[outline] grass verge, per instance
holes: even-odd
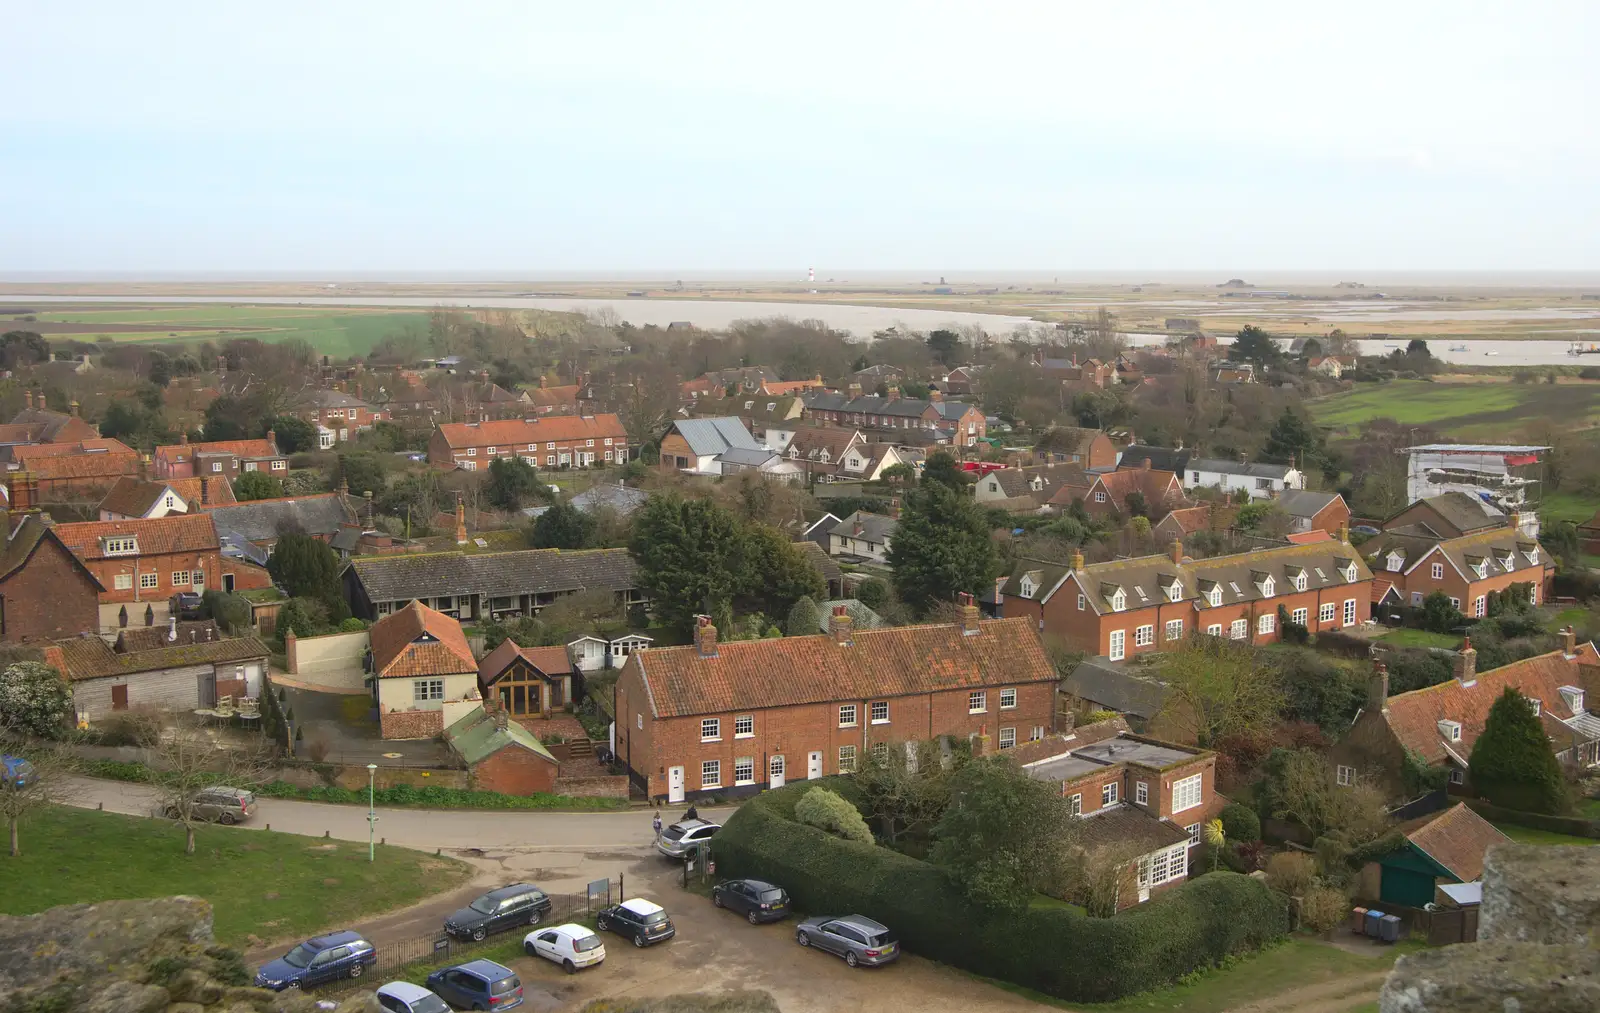
[[[1438,633],[1426,630],[1407,628],[1397,628],[1376,639],[1388,646],[1398,648],[1438,648],[1455,651],[1460,646],[1462,638],[1458,636]]]
[[[1496,827],[1509,838],[1520,843],[1543,845],[1562,845],[1587,846],[1600,845],[1600,839],[1581,837],[1503,823],[1495,823]]]
[[[259,940],[304,936],[418,901],[466,882],[473,870],[463,862],[397,847],[379,845],[370,864],[365,846],[285,834],[207,826],[196,828],[196,853],[185,855],[183,827],[165,821],[56,806],[26,821],[21,830],[22,857],[0,860],[0,912],[15,915],[35,913],[58,905],[186,894],[203,897],[213,905],[216,939],[225,945],[247,948]]]

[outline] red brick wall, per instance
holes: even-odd
[[[415,739],[435,737],[443,733],[442,711],[406,711],[382,713],[380,717],[381,736],[386,739]]]
[[[99,630],[98,594],[91,579],[76,565],[70,552],[51,536],[43,538],[26,565],[0,583],[4,609],[4,628],[0,640],[15,643],[76,636],[83,631]]]
[[[1321,530],[1337,538],[1341,529],[1349,523],[1351,511],[1341,498],[1332,501],[1314,516],[1311,521],[1311,530]]]
[[[553,792],[559,770],[558,764],[520,746],[509,746],[499,750],[482,761],[471,771],[476,789],[521,796]],[[385,715],[385,725],[388,718],[409,716],[405,714]],[[440,712],[425,712],[437,717]]]
[[[1408,574],[1391,572],[1385,569],[1375,569],[1374,577],[1394,581],[1404,604],[1411,604],[1413,591],[1425,596],[1437,590],[1460,600],[1460,610],[1470,617],[1474,611],[1474,602],[1477,596],[1487,596],[1491,591],[1500,593],[1516,583],[1532,583],[1538,586],[1539,602],[1545,602],[1548,591],[1547,571],[1537,568],[1498,574],[1484,579],[1467,582],[1442,555],[1437,553],[1426,559]],[[1435,561],[1443,563],[1443,578],[1436,580],[1432,577],[1432,565]],[[1377,565],[1382,568],[1384,561],[1380,558]]]
[[[557,777],[554,786],[555,793],[575,797],[629,798],[629,780],[625,775],[614,776],[574,777]]]
[[[178,591],[190,592],[196,589],[192,586],[173,586],[172,572],[202,570],[207,578],[203,589],[222,590],[222,559],[217,549],[167,554],[151,554],[105,559],[86,560],[85,565],[94,573],[106,590],[100,596],[101,603],[164,602]],[[157,586],[153,588],[139,588],[139,578],[134,572],[135,565],[139,574],[157,573]],[[131,576],[133,587],[121,590],[116,589],[115,578],[119,572]]]

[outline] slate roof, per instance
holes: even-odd
[[[1018,468],[1006,468],[993,471],[979,479],[980,483],[992,480],[1007,498],[1015,499],[1027,497],[1039,503],[1049,502],[1062,487],[1075,487],[1086,490],[1094,480],[1084,469],[1071,463]]]
[[[863,440],[861,433],[854,428],[834,426],[802,426],[797,428],[785,454],[789,456],[816,462],[820,451],[826,450],[829,464],[837,464],[851,446]]]
[[[628,664],[640,666],[654,715],[658,718],[727,713],[731,711],[922,694],[943,691],[1054,682],[1056,676],[1030,619],[980,620],[978,634],[967,635],[958,624],[896,627],[855,632],[850,645],[839,645],[826,635],[720,643],[714,656],[703,657],[695,645],[644,649],[631,655]]]
[[[39,442],[52,442],[61,430],[73,422],[77,417],[70,414],[37,408],[24,408],[15,415],[3,435],[7,442],[19,438]]]
[[[299,407],[306,409],[314,408],[321,409],[354,407],[359,408],[370,407],[367,401],[348,393],[330,388],[319,388],[309,392],[301,398]]]
[[[741,447],[731,447],[717,455],[716,460],[721,463],[733,464],[738,466],[758,468],[779,457],[777,453],[765,448],[754,449]]]
[[[212,508],[209,512],[218,528],[235,533],[251,541],[271,541],[288,531],[297,530],[313,536],[331,536],[339,532],[343,525],[355,522],[355,516],[338,493],[256,500]]]
[[[626,440],[627,435],[617,414],[600,414],[592,416],[568,415],[546,415],[531,419],[490,420],[478,423],[446,423],[438,426],[438,431],[451,449],[501,445],[518,448],[534,443],[610,438]]]
[[[55,647],[60,649],[69,681],[142,673],[203,664],[234,664],[247,661],[262,661],[269,657],[269,650],[260,640],[251,636],[123,653],[118,653],[96,635],[57,641]]]
[[[1574,728],[1568,722],[1575,716],[1560,693],[1562,686],[1582,686],[1579,665],[1600,665],[1600,654],[1593,643],[1584,643],[1570,659],[1559,650],[1518,661],[1476,675],[1476,682],[1469,687],[1452,678],[1436,685],[1389,697],[1382,716],[1400,744],[1432,763],[1466,761],[1483,730],[1491,706],[1508,686],[1529,699],[1539,699],[1547,732],[1557,737],[1552,750],[1558,752],[1571,748]],[[1446,741],[1437,725],[1440,720],[1456,721],[1462,725],[1460,741]],[[1580,741],[1587,737],[1580,732]]]
[[[1070,570],[1069,565],[1024,557],[1017,561],[1000,590],[1003,595],[1038,601],[1051,591]],[[1031,576],[1034,587],[1032,595],[1022,595],[1021,582],[1024,576]]]
[[[825,581],[830,583],[841,580],[843,576],[842,568],[817,542],[806,539],[794,543],[812,566],[819,571]]]
[[[1293,469],[1290,465],[1255,462],[1240,462],[1235,460],[1191,458],[1186,470],[1204,473],[1212,473],[1284,480]]]
[[[852,413],[885,417],[921,418],[932,407],[938,416],[945,419],[958,419],[971,409],[971,405],[958,401],[931,401],[919,399],[899,398],[892,399],[870,395],[853,398],[841,394],[821,393],[802,396],[810,410]]]
[[[1124,663],[1113,662],[1101,657],[1089,657],[1082,662],[1061,682],[1062,691],[1121,714],[1129,714],[1146,720],[1160,714],[1167,689],[1158,679]]]
[[[644,505],[649,498],[649,493],[645,490],[627,487],[619,483],[614,485],[602,482],[573,497],[570,504],[583,511],[587,512],[601,506],[609,507],[622,516],[628,516]]]
[[[817,603],[819,632],[828,634],[830,622],[835,606],[843,606],[852,622],[852,627],[855,631],[882,628],[886,623],[874,610],[855,599],[830,599]]]
[[[498,721],[480,706],[468,712],[445,730],[444,735],[447,743],[470,768],[475,766],[501,750],[510,746],[517,746],[538,754],[553,763],[558,762],[532,733],[515,721],[507,721],[504,728],[499,727]]]
[[[1179,601],[1193,601],[1201,612],[1212,607],[1204,596],[1213,586],[1221,589],[1221,608],[1256,599],[1266,600],[1264,578],[1269,575],[1274,581],[1274,597],[1293,592],[1295,574],[1304,574],[1307,590],[1369,583],[1373,576],[1358,551],[1345,543],[1335,541],[1296,545],[1285,545],[1176,564],[1165,554],[1088,564],[1075,575],[1097,615],[1112,612],[1110,599],[1118,587],[1123,590],[1128,611],[1169,599],[1165,592],[1175,579],[1182,584]],[[1345,580],[1340,566],[1355,566],[1354,580]],[[1364,586],[1360,594],[1371,593]]]
[[[1125,510],[1127,496],[1136,491],[1142,495],[1153,517],[1162,517],[1165,510],[1175,504],[1184,502],[1181,482],[1174,473],[1140,467],[1119,470],[1090,476],[1091,485],[1087,488],[1073,484],[1064,484],[1050,502],[1066,506],[1097,488],[1107,492],[1110,504],[1119,510]]]
[[[1505,574],[1526,573],[1529,580],[1539,581],[1548,561],[1535,541],[1529,539],[1515,527],[1497,527],[1456,538],[1439,539],[1411,532],[1408,526],[1375,535],[1361,547],[1376,572],[1387,572],[1390,552],[1402,553],[1401,573],[1409,573],[1425,560],[1436,560],[1441,556],[1469,582]],[[1485,569],[1482,577],[1472,568],[1481,564]],[[1508,557],[1511,565],[1504,565]]]
[[[760,450],[765,449],[753,437],[740,419],[733,417],[676,420],[673,427],[688,444],[695,456],[716,456],[730,449]]]
[[[369,630],[373,660],[373,672],[379,678],[413,677],[450,674],[477,673],[478,664],[457,620],[415,601],[401,610],[378,620]]]
[[[1172,472],[1180,474],[1187,470],[1187,466],[1192,455],[1192,451],[1139,444],[1134,444],[1123,449],[1119,466],[1129,468],[1141,466],[1143,459],[1149,459],[1152,463],[1152,469]]]
[[[878,544],[885,544],[893,535],[898,523],[895,518],[859,510],[845,517],[832,529],[832,533],[864,540]],[[856,533],[855,528],[858,522],[862,529],[860,533]]]
[[[1487,849],[1496,844],[1509,843],[1511,839],[1475,812],[1462,801],[1437,815],[1423,826],[1406,834],[1408,840],[1462,882],[1471,882],[1481,878]]]
[[[1290,516],[1309,519],[1314,518],[1316,514],[1336,501],[1342,500],[1340,494],[1292,489],[1283,491],[1274,501]]]
[[[1131,805],[1123,804],[1090,813],[1079,820],[1080,838],[1083,846],[1091,850],[1111,846],[1131,846],[1136,853],[1142,855],[1188,841],[1188,833],[1175,822],[1155,818]]]
[[[508,595],[571,591],[599,587],[629,591],[637,586],[637,567],[626,549],[569,550],[539,549],[475,554],[453,552],[353,558],[349,565],[373,602],[467,594]]]
[[[1402,514],[1420,505],[1434,513],[1444,528],[1435,532],[1441,537],[1453,537],[1477,532],[1487,529],[1507,526],[1509,518],[1497,508],[1475,497],[1459,491],[1452,491],[1432,497],[1428,497],[1406,507]]]
[[[1019,765],[1026,765],[1069,754],[1072,750],[1114,737],[1130,730],[1126,721],[1121,715],[1096,722],[1078,726],[1070,732],[1053,734],[1039,740],[1025,742],[1001,753]]]
[[[122,557],[104,555],[103,539],[110,536],[131,535],[137,537],[139,557],[182,552],[201,552],[218,549],[220,545],[215,526],[209,514],[174,514],[162,518],[70,523],[56,525],[53,530],[74,554],[85,560]]]

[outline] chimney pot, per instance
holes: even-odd
[[[24,393],[26,407],[30,410],[34,408],[34,396],[32,388],[27,388]]]
[[[78,417],[80,413],[80,403],[75,399],[70,402],[69,407],[70,414],[74,417]]]
[[[1375,663],[1373,674],[1369,680],[1368,689],[1367,710],[1377,713],[1387,713],[1389,709],[1387,702],[1389,681],[1386,664],[1380,661]]]
[[[979,622],[981,613],[972,595],[966,592],[962,592],[957,595],[957,602],[960,613],[963,635],[974,635],[980,632]]]
[[[1172,560],[1175,566],[1181,566],[1183,561],[1183,545],[1180,539],[1175,538],[1172,543],[1171,548],[1171,554]]]
[[[715,657],[717,653],[717,630],[708,615],[698,615],[696,621],[695,640],[698,652],[701,657]]]
[[[1070,562],[1070,568],[1074,571],[1079,571],[1083,569],[1085,564],[1084,557],[1080,549],[1075,548],[1072,554]]]
[[[829,633],[834,642],[842,646],[850,646],[853,642],[853,621],[849,615],[846,606],[841,604],[833,606],[829,621]]]
[[[1141,470],[1151,470],[1152,466],[1152,460],[1146,456],[1141,462]]]
[[[1471,647],[1470,636],[1464,642],[1454,661],[1454,676],[1462,686],[1470,686],[1476,683],[1476,660],[1477,652]]]

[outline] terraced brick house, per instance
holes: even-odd
[[[141,458],[136,451],[115,439],[98,438],[71,442],[56,442],[12,447],[12,471],[24,471],[36,482],[40,502],[96,501],[122,478],[137,475],[141,469]]]
[[[288,456],[278,451],[275,433],[269,430],[265,438],[259,439],[190,443],[186,434],[180,438],[180,444],[159,446],[154,451],[154,477],[161,479],[188,478],[203,476],[222,477],[231,480],[241,474],[254,471],[262,471],[280,477],[288,472]]]
[[[518,458],[536,468],[553,470],[625,463],[629,460],[628,437],[617,415],[605,414],[589,416],[555,415],[538,418],[439,424],[429,442],[428,461],[437,467],[476,471],[485,469],[499,457]]]
[[[851,772],[866,754],[945,736],[973,739],[979,749],[1007,750],[1052,732],[1056,676],[1036,632],[1022,620],[982,620],[970,596],[963,596],[958,623],[856,631],[843,607],[834,609],[828,634],[720,644],[710,619],[700,619],[694,645],[643,649],[629,655],[615,687],[616,751],[635,782],[652,799],[676,802],[713,795],[740,796],[795,780]]]
[[[1487,616],[1489,596],[1524,584],[1534,605],[1546,600],[1555,562],[1545,554],[1541,545],[1513,525],[1488,528],[1457,537],[1439,538],[1429,526],[1418,523],[1388,528],[1361,546],[1384,597],[1402,604],[1420,607],[1431,592],[1443,592],[1454,606],[1471,619]]]
[[[893,390],[889,397],[861,396],[858,386],[852,385],[853,390],[844,394],[820,392],[803,395],[805,418],[815,424],[852,427],[869,430],[886,439],[919,432],[940,442],[963,447],[974,446],[986,437],[986,421],[982,410],[963,402],[945,400],[935,391],[928,400],[900,398]]]

